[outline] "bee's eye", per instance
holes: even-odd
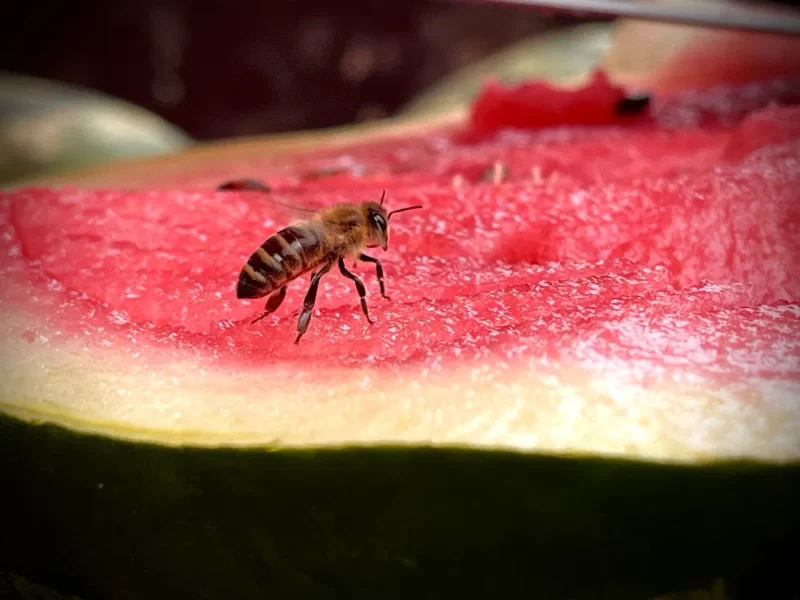
[[[379,214],[375,214],[373,217],[373,221],[378,229],[385,231],[386,229],[386,221],[383,216]]]

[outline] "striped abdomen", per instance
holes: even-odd
[[[272,235],[252,254],[240,273],[237,289],[237,298],[257,298],[267,295],[316,266],[324,252],[322,237],[312,224],[297,224],[285,228]]]

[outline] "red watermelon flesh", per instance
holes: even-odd
[[[482,123],[479,137],[448,129],[405,138],[305,154],[222,165],[169,189],[147,191],[26,189],[2,194],[0,308],[18,369],[47,373],[50,359],[67,370],[93,368],[105,374],[93,410],[109,395],[138,393],[124,377],[134,372],[142,403],[157,396],[156,389],[182,390],[189,380],[211,387],[207,373],[227,373],[211,411],[233,410],[224,393],[242,385],[247,402],[268,404],[271,397],[306,399],[300,390],[312,390],[317,407],[326,389],[344,389],[353,398],[369,395],[371,414],[393,410],[378,399],[400,389],[408,404],[428,402],[429,387],[460,389],[460,410],[467,415],[471,399],[520,394],[533,375],[570,369],[616,377],[655,389],[695,386],[741,390],[757,404],[779,406],[770,418],[785,419],[789,455],[800,449],[789,433],[797,423],[800,362],[800,117],[798,82],[788,80],[681,95],[657,105],[643,119],[595,126],[570,125],[580,114],[560,114],[561,124],[532,130],[530,119]],[[251,325],[265,301],[238,301],[234,295],[238,272],[251,252],[288,217],[260,193],[212,191],[216,184],[239,175],[263,177],[281,201],[313,206],[378,197],[385,187],[390,209],[421,202],[426,208],[393,218],[389,252],[376,251],[386,270],[388,302],[379,297],[374,269],[363,263],[356,270],[366,283],[374,327],[365,323],[353,284],[334,270],[323,280],[310,329],[298,347],[292,344],[307,277],[296,280],[279,312]],[[482,181],[480,174],[498,160],[510,168],[508,181]],[[142,425],[136,402],[104,416]],[[596,81],[586,89],[562,94],[598,94],[602,102],[616,97]],[[309,180],[307,173],[337,165],[341,173]],[[496,88],[475,107],[509,100]],[[58,395],[58,391],[36,382],[38,395]],[[19,400],[16,408],[36,412],[33,401]],[[365,439],[392,437],[379,427]],[[229,430],[256,426],[231,420]],[[240,385],[235,373],[257,374]],[[506,427],[504,440],[522,444]],[[165,409],[179,423],[182,412]],[[322,434],[309,425],[308,439]],[[32,383],[20,375],[18,389]],[[81,415],[82,405],[67,409]]]
[[[468,137],[492,132],[502,127],[527,128],[555,126],[567,123],[574,125],[603,125],[613,123],[619,120],[615,110],[615,105],[626,96],[625,90],[611,83],[603,70],[596,70],[587,84],[569,94],[545,82],[536,81],[515,86],[507,87],[496,81],[489,81],[474,102],[471,111],[470,127],[467,132]]]

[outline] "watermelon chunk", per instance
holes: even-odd
[[[617,122],[626,116],[624,111],[618,110],[626,102],[626,92],[620,87],[612,84],[604,71],[598,69],[593,74],[589,82],[577,90],[571,90],[567,93],[544,82],[531,82],[516,86],[506,86],[494,81],[489,81],[472,105],[469,132],[474,137],[503,128],[526,128],[554,126],[566,123],[588,125],[607,125]]]
[[[796,464],[800,455],[800,130],[800,81],[785,79],[683,94],[656,102],[643,119],[619,119],[613,108],[624,94],[600,75],[582,91],[548,91],[546,115],[534,112],[543,89],[538,83],[508,90],[491,86],[477,101],[467,127],[448,127],[388,140],[220,165],[156,190],[25,188],[0,196],[0,331],[3,335],[0,470],[14,483],[16,552],[1,555],[10,566],[96,597],[168,597],[157,576],[173,577],[175,588],[218,597],[259,597],[260,593],[369,597],[396,583],[405,593],[537,589],[563,597],[657,593],[724,573],[774,573],[800,524],[786,516],[797,499],[797,471],[722,465],[700,475],[686,464],[738,460]],[[279,311],[252,325],[264,302],[235,299],[237,274],[251,252],[289,217],[268,198],[314,207],[378,197],[384,187],[391,208],[420,203],[426,207],[393,220],[388,253],[381,253],[391,302],[380,299],[373,266],[359,267],[376,326],[365,323],[352,283],[333,272],[323,280],[310,330],[299,347],[291,343],[307,280],[297,279]],[[677,571],[668,558],[684,534],[703,536],[702,550]],[[56,532],[57,546],[43,553],[24,533],[41,521]],[[709,517],[702,512],[701,487],[717,503],[735,495],[748,500]],[[270,191],[214,189],[235,177],[263,177]],[[542,524],[559,511],[560,485],[578,500],[558,527]],[[725,528],[734,520],[755,544],[735,549]],[[665,503],[652,495],[659,481],[688,493]],[[534,453],[594,456],[577,463],[550,457],[534,464]],[[507,175],[493,182],[481,175],[498,162]],[[744,522],[745,506],[758,507],[760,520]],[[529,577],[525,555],[543,566]],[[581,584],[565,574],[576,568],[588,578]],[[56,510],[45,500],[61,495],[68,500]],[[180,459],[169,446],[196,448]],[[50,424],[32,432],[19,421]],[[106,529],[118,525],[123,548]],[[644,468],[612,459],[646,460]],[[144,573],[126,571],[132,559]],[[607,484],[613,499],[597,492]]]

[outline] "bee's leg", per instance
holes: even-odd
[[[384,282],[384,274],[382,266],[379,260],[376,258],[366,255],[362,253],[359,257],[360,260],[373,263],[376,265],[376,271],[382,297],[387,300],[391,299],[386,295],[385,291]]]
[[[287,289],[286,286],[282,286],[279,290],[270,295],[265,306],[265,311],[250,323],[252,324],[262,319],[276,310],[281,304],[285,298]]]
[[[344,276],[354,281],[358,293],[360,297],[361,306],[369,324],[374,324],[370,317],[366,300],[366,291],[362,281],[354,274],[347,270],[343,258],[339,258],[338,265],[341,272]]]
[[[300,339],[304,334],[308,328],[311,318],[311,314],[315,304],[318,287],[321,277],[329,271],[333,265],[333,260],[331,260],[318,271],[314,274],[309,288],[304,299],[303,310],[299,318],[297,327],[298,334],[294,344],[299,344]]]

